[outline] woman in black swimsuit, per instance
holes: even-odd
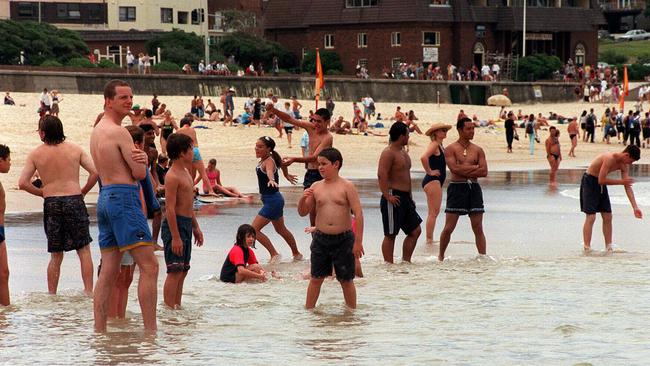
[[[422,182],[422,186],[426,194],[428,207],[428,214],[426,222],[426,242],[429,246],[433,244],[433,232],[435,227],[436,219],[440,211],[442,196],[442,189],[446,176],[446,166],[444,150],[442,143],[446,136],[448,130],[452,128],[449,124],[436,123],[426,131],[426,135],[430,137],[431,141],[421,158],[422,165],[426,173]]]
[[[559,168],[560,163],[562,159],[559,139],[560,131],[555,128],[557,127],[551,126],[549,129],[549,136],[546,141],[545,144],[547,155],[547,159],[549,163],[550,167],[549,184],[552,186],[557,186],[557,172]]]
[[[160,126],[161,132],[160,137],[160,141],[162,152],[166,154],[166,147],[167,139],[174,131],[178,130],[178,126],[172,116],[170,110],[166,110],[163,115],[163,121]]]

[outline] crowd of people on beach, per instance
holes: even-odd
[[[45,96],[52,95],[44,89],[40,101],[44,111],[37,129],[43,143],[28,155],[19,180],[19,188],[44,199],[44,226],[51,258],[47,270],[48,291],[56,294],[64,252],[77,251],[85,293],[93,296],[95,330],[105,332],[108,318],[125,316],[128,292],[136,265],[139,270],[138,294],[145,330],[156,331],[158,261],[153,250],[163,250],[167,273],[162,292],[165,305],[174,310],[181,306],[184,282],[191,265],[192,243],[200,247],[206,241],[193,211],[199,182],[204,193],[251,200],[234,187],[223,186],[215,158],[204,164],[193,122],[199,120],[223,120],[223,124],[266,124],[290,135],[293,128],[305,130],[302,155],[281,157],[274,139],[264,135],[255,140],[254,149],[258,163],[255,170],[262,207],[250,223],[240,225],[219,274],[223,282],[263,281],[282,274],[266,271],[254,255],[257,241],[268,251],[271,264],[280,261],[279,252],[264,231],[269,222],[290,248],[294,262],[304,258],[284,220],[284,198],[279,188],[280,171],[286,180],[295,185],[299,179],[288,170],[294,164],[304,165],[303,193],[296,207],[300,216],[310,216],[307,230],[312,236],[309,281],[305,303],[307,310],[316,306],[323,281],[333,275],[340,282],[346,306],[355,309],[357,302],[354,278],[362,276],[364,214],[355,184],[339,175],[345,158],[333,145],[338,129],[362,128],[331,121],[335,105],[331,99],[303,120],[300,103],[294,96],[283,106],[273,94],[263,102],[252,96],[245,102],[244,113],[253,113],[248,123],[240,116],[234,117],[233,88],[222,94],[223,118],[212,119],[213,113],[221,113],[208,98],[207,106],[200,95],[193,97],[189,112],[177,124],[170,111],[154,94],[150,109],[133,104],[132,88],[125,81],[113,80],[104,87],[104,111],[97,116],[90,140],[90,154],[66,140],[61,119],[45,107]],[[487,242],[483,229],[484,201],[479,179],[489,175],[485,151],[473,142],[475,129],[484,125],[461,110],[454,125],[435,123],[424,132],[417,126],[415,112],[404,113],[397,107],[388,132],[388,146],[382,150],[377,167],[383,234],[381,249],[384,261],[393,264],[396,238],[401,230],[404,234],[401,261],[410,262],[421,233],[421,220],[412,193],[412,165],[408,150],[410,133],[426,134],[431,140],[420,159],[425,175],[421,183],[426,196],[428,209],[425,225],[426,245],[433,246],[436,220],[442,208],[442,189],[447,181],[444,225],[439,235],[438,260],[443,261],[460,216],[468,215],[479,255],[487,255]],[[629,166],[640,158],[640,147],[631,142],[620,152],[602,153],[592,160],[580,183],[581,211],[585,213],[583,244],[585,253],[591,250],[592,229],[598,212],[602,217],[606,251],[613,251],[611,206],[606,186],[623,185],[637,218],[643,217],[632,192],[633,179],[629,177]],[[529,138],[532,153],[542,127],[548,126],[548,118],[509,111],[502,108],[498,118],[485,126],[495,127],[503,118],[509,153],[517,128],[524,128]],[[93,266],[90,250],[89,217],[83,198],[98,183],[100,188],[97,209],[101,258],[97,282],[93,283]],[[9,268],[4,235],[4,190],[0,187],[0,304],[9,305]],[[553,185],[561,157],[558,127],[550,126],[545,144]],[[354,111],[358,125],[377,114],[373,98],[365,96]],[[7,173],[11,166],[10,148],[0,144],[0,172]],[[576,118],[571,118],[567,130],[573,142],[580,137]],[[448,130],[456,128],[458,140],[445,146]],[[89,173],[83,188],[78,181],[81,168]],[[594,135],[588,119],[586,114],[584,133]],[[609,178],[608,173],[620,171],[621,179]],[[132,125],[121,126],[127,116]],[[154,142],[159,135],[160,151]],[[157,245],[160,236],[164,246]]]

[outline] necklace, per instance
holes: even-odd
[[[463,152],[463,156],[466,157],[467,155],[467,149],[471,143],[471,142],[467,141],[469,142],[465,145],[459,141],[458,143],[464,148]]]

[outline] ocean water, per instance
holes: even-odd
[[[614,214],[614,241],[626,252],[607,255],[599,252],[587,257],[581,253],[581,232],[584,216],[579,212],[578,185],[583,170],[561,170],[558,190],[547,187],[547,171],[497,172],[482,181],[486,210],[484,224],[490,257],[477,258],[468,219],[460,220],[447,253],[449,260],[437,263],[434,249],[425,247],[422,235],[412,264],[384,265],[380,250],[382,234],[378,192],[375,181],[358,181],[366,222],[364,241],[366,255],[362,260],[365,277],[357,280],[358,310],[345,309],[339,284],[335,280],[324,282],[318,307],[312,311],[303,310],[307,281],[303,279],[309,262],[290,262],[290,251],[269,225],[266,231],[284,256],[284,262],[270,266],[282,276],[262,284],[221,284],[217,277],[238,225],[250,222],[260,207],[258,203],[200,207],[198,214],[207,244],[193,250],[192,268],[185,284],[182,310],[172,311],[159,306],[159,333],[154,337],[143,336],[135,282],[131,289],[126,320],[109,322],[109,333],[100,336],[92,332],[92,300],[82,295],[78,261],[74,252],[65,255],[58,296],[48,296],[45,277],[48,259],[40,214],[13,215],[7,218],[7,239],[11,273],[12,306],[0,309],[0,364],[36,364],[215,364],[233,362],[257,365],[282,364],[406,365],[425,364],[565,365],[570,364],[618,365],[645,364],[650,354],[649,286],[650,230],[645,220],[636,220],[621,188],[610,187]],[[308,255],[309,237],[303,230],[309,219],[298,217],[295,208],[300,188],[285,189],[285,219],[302,252]],[[634,187],[641,209],[650,210],[650,183],[648,166],[637,166],[632,173],[638,180]],[[426,202],[417,177],[412,185],[420,216],[426,216]],[[599,219],[594,229],[593,249],[604,249]],[[263,264],[268,255],[260,245],[256,253]],[[99,252],[94,242],[91,247],[97,263]],[[438,220],[436,236],[444,223],[443,215]],[[96,238],[97,228],[93,221],[90,233]],[[401,253],[401,245],[396,244],[396,257]],[[165,276],[160,272],[160,290]]]

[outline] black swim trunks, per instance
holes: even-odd
[[[92,241],[89,231],[89,216],[82,195],[74,195],[72,196],[60,196],[48,197],[44,199],[44,213],[43,220],[45,232],[48,242],[48,252],[64,252],[81,249]]]
[[[387,201],[382,195],[380,202],[380,207],[384,232],[384,235],[388,236],[397,235],[400,229],[407,235],[408,235],[419,226],[422,221],[416,210],[416,205],[412,198],[411,193],[392,189],[389,189],[389,194],[397,196],[400,198],[400,202],[398,206],[394,206]]]
[[[304,189],[310,188],[311,187],[313,183],[317,182],[323,179],[318,169],[308,169],[305,174],[304,180],[303,181],[303,185]]]
[[[599,212],[610,213],[612,212],[607,186],[598,184],[598,178],[585,172],[582,177],[580,189],[580,203],[581,211],[587,214],[594,214]]]
[[[332,275],[332,267],[335,271],[337,280],[342,281],[352,281],[355,277],[355,260],[352,251],[355,239],[352,231],[347,231],[339,234],[331,235],[316,231],[313,235],[312,243],[310,247],[311,253],[311,276],[314,278],[324,278]]]
[[[167,273],[180,272],[185,272],[189,271],[190,267],[192,243],[192,218],[183,216],[176,215],[177,226],[181,238],[183,249],[181,256],[177,256],[172,250],[172,237],[167,219],[162,222],[161,231],[161,236],[164,246],[164,253],[167,270]]]
[[[481,188],[479,184],[475,182],[450,182],[447,191],[447,200],[445,213],[464,215],[484,212],[484,205]]]
[[[290,125],[285,125],[284,128],[286,134],[292,134],[293,130],[294,127]]]

